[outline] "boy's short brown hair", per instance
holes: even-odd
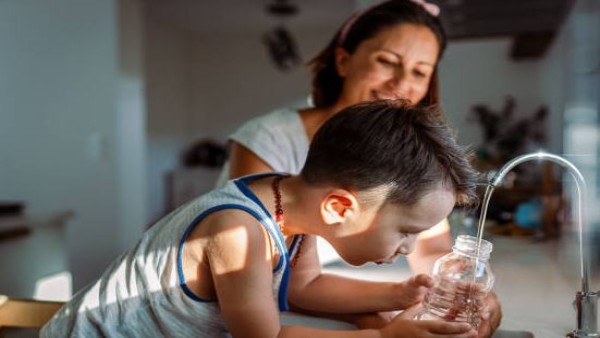
[[[346,108],[327,121],[318,131],[311,143],[306,162],[300,174],[303,180],[310,184],[330,184],[351,190],[364,191],[389,185],[387,201],[412,206],[424,195],[442,185],[452,188],[456,191],[458,205],[473,205],[477,200],[475,189],[480,176],[472,167],[469,161],[470,155],[465,149],[457,144],[453,132],[436,106],[421,107],[409,105],[407,100],[382,100],[354,105]]]

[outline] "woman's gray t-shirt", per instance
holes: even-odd
[[[292,108],[282,108],[265,115],[254,118],[246,123],[230,136],[229,140],[234,141],[247,148],[265,162],[277,172],[284,172],[297,175],[301,170],[306,160],[309,146],[309,140],[301,118],[297,110]],[[223,186],[228,179],[229,173],[229,161],[224,166],[216,187]]]

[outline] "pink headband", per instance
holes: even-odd
[[[338,45],[341,46],[344,42],[350,29],[353,25],[356,20],[363,15],[366,11],[371,9],[371,8],[375,6],[371,6],[369,7],[364,9],[353,14],[345,23],[342,27],[340,31],[340,34],[338,40]]]
[[[350,29],[359,17],[361,17],[364,13],[368,11],[374,7],[379,4],[375,4],[357,12],[348,19],[340,31],[340,35],[338,39],[338,45],[341,45],[346,39],[348,33]],[[433,16],[436,17],[440,14],[440,9],[437,5],[432,3],[428,3],[424,0],[407,0],[421,6],[426,12]]]
[[[435,4],[426,2],[425,0],[409,0],[419,5],[424,8],[424,10],[428,12],[432,16],[436,17],[438,16],[440,12],[440,7]]]

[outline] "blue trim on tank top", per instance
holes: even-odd
[[[292,254],[296,248],[296,247],[300,241],[304,236],[305,235],[295,235],[289,249],[289,253]]]
[[[247,197],[251,200],[268,215],[270,220],[272,221],[275,232],[274,234],[267,226],[267,230],[273,235],[279,238],[280,241],[276,241],[279,250],[281,255],[277,265],[274,270],[274,272],[278,271],[283,266],[284,262],[283,256],[285,256],[285,260],[290,261],[290,256],[287,247],[284,245],[280,245],[280,242],[285,244],[285,239],[272,215],[264,205],[258,198],[249,188],[247,184],[252,181],[269,176],[284,176],[288,174],[276,173],[260,173],[262,174],[257,174],[245,176],[234,181],[239,190]]]
[[[183,271],[183,265],[182,258],[185,241],[195,227],[200,221],[211,213],[226,209],[239,209],[247,212],[260,221],[261,217],[253,210],[245,206],[236,204],[225,204],[213,207],[206,210],[194,218],[194,219],[187,227],[180,241],[178,250],[177,265],[177,269],[180,282],[179,283],[185,294],[192,299],[201,302],[216,302],[216,300],[209,300],[203,299],[194,294],[188,287],[185,282],[185,277]]]
[[[280,285],[278,298],[279,300],[279,306],[281,311],[288,311],[289,307],[287,303],[287,294],[290,269],[290,252],[285,245],[285,239],[280,229],[272,215],[259,199],[249,188],[246,184],[254,180],[270,176],[290,176],[286,173],[271,172],[273,173],[267,173],[255,174],[242,177],[233,181],[244,195],[253,201],[268,215],[269,215],[272,222],[277,236],[279,237],[280,241],[276,241],[278,247],[280,251],[285,257],[285,265]],[[280,258],[277,266],[274,271],[278,271],[281,267],[284,261]],[[298,241],[299,236],[295,236],[291,246],[292,249]],[[283,248],[280,246],[283,242]],[[269,228],[266,229],[270,232]]]
[[[177,268],[180,281],[180,286],[185,294],[192,299],[201,302],[210,303],[218,300],[208,300],[200,298],[189,289],[185,283],[182,260],[183,246],[187,238],[196,225],[205,217],[209,214],[218,211],[226,209],[239,209],[247,212],[264,224],[261,220],[263,217],[251,209],[245,206],[237,204],[225,204],[209,208],[196,217],[186,229],[180,242],[179,246],[177,262]],[[289,307],[287,303],[287,293],[289,277],[289,264],[283,264],[290,261],[289,253],[286,247],[283,235],[278,227],[275,227],[275,233],[267,226],[265,226],[266,230],[273,236],[278,237],[279,241],[275,241],[280,253],[280,258],[276,268],[272,271],[275,273],[283,266],[285,266],[279,288],[280,289],[278,297],[279,301],[279,307],[281,311],[288,311]],[[233,181],[244,195],[253,201],[266,213],[274,224],[276,224],[270,213],[246,185],[246,182],[268,176],[275,175],[285,175],[276,173],[267,173],[263,174],[251,175]],[[297,241],[297,235],[292,244],[292,248]]]

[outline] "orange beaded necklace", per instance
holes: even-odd
[[[285,228],[284,213],[281,202],[281,194],[279,185],[282,179],[289,177],[287,176],[277,176],[272,182],[272,186],[275,199],[275,220],[282,234],[286,233],[285,232]],[[300,256],[303,242],[303,237],[301,237],[297,247],[297,251],[290,263],[291,268],[295,267]]]

